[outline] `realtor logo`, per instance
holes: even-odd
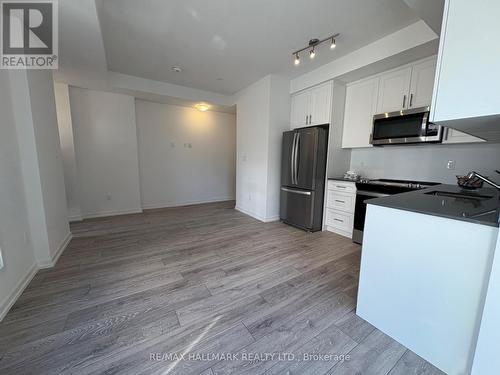
[[[1,1],[1,24],[1,68],[8,69],[58,69],[58,31],[57,0],[41,1],[34,0],[28,1]]]

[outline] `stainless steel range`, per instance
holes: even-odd
[[[362,179],[356,183],[357,191],[355,208],[354,221],[353,241],[362,245],[363,237],[363,233],[365,221],[366,209],[366,205],[365,201],[369,199],[383,197],[402,193],[415,190],[427,188],[433,186],[438,185],[441,183],[403,180],[379,179],[374,180]]]

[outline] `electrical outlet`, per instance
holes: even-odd
[[[447,164],[447,169],[450,170],[455,170],[456,164],[454,160],[449,160]]]
[[[2,254],[2,250],[0,247],[0,270],[3,269],[4,266]]]

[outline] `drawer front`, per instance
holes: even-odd
[[[327,203],[327,207],[333,209],[344,211],[350,213],[354,213],[355,201],[355,195],[342,192],[335,190],[328,190]]]
[[[356,193],[356,186],[354,182],[343,181],[333,180],[329,180],[328,183],[328,189],[331,190],[341,191],[342,192],[354,194]]]
[[[328,209],[327,216],[327,225],[348,232],[352,232],[353,226],[353,215],[348,213],[330,209]]]

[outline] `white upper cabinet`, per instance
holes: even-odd
[[[372,147],[369,142],[372,129],[373,117],[377,109],[377,101],[379,89],[379,77],[377,77],[346,85],[346,97],[342,143],[342,148]]]
[[[409,92],[412,69],[411,67],[407,67],[381,75],[380,80],[378,98],[377,113],[381,113],[397,111],[408,108],[409,98]]]
[[[434,57],[414,65],[412,70],[409,99],[408,104],[408,108],[415,108],[429,106],[431,105],[436,67],[436,58]]]
[[[291,123],[293,128],[300,127],[325,124],[329,124],[331,120],[332,108],[332,98],[333,86],[331,81],[328,82],[293,95],[291,105]]]
[[[299,93],[292,96],[291,105],[291,122],[293,127],[300,127],[305,126],[308,122],[308,118],[310,110],[310,106],[311,96],[308,91],[304,91]]]
[[[333,92],[331,81],[326,84],[321,85],[311,90],[311,114],[310,125],[330,124],[332,109],[332,90]]]
[[[467,1],[463,0],[447,0],[445,4],[442,31],[440,41],[435,88],[433,99],[433,112],[431,120],[437,123],[461,119],[494,115],[500,114],[500,99],[499,95],[500,79],[500,44],[499,40],[500,32],[500,0]],[[465,121],[459,124],[456,128],[474,130],[475,125],[471,122]],[[494,131],[496,126],[493,122],[486,130]],[[492,118],[498,123],[499,118]]]
[[[369,141],[373,125],[373,116],[377,114],[430,106],[432,99],[436,62],[436,55],[417,62],[349,84],[346,87],[346,99],[343,131],[342,148],[371,147]],[[472,142],[471,138],[458,136],[458,133],[450,133],[450,143]]]

